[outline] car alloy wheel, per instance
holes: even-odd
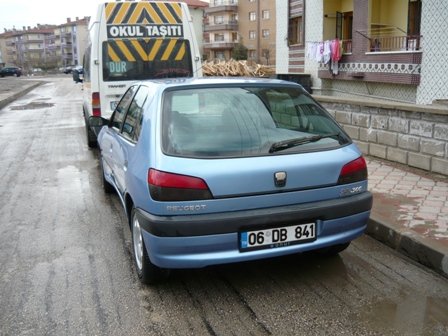
[[[146,250],[145,244],[143,238],[142,231],[139,220],[137,215],[135,206],[133,206],[131,213],[131,220],[132,240],[135,264],[136,264],[138,277],[143,283],[149,285],[154,284],[165,278],[169,275],[169,270],[160,268],[153,264],[150,260]]]
[[[142,271],[143,265],[143,240],[140,227],[139,222],[135,213],[132,219],[132,225],[133,243],[135,260],[139,273]]]

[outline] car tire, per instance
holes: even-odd
[[[142,232],[138,218],[136,212],[135,206],[133,206],[131,213],[131,222],[132,240],[134,261],[136,266],[138,276],[142,283],[149,285],[155,284],[164,279],[168,276],[169,272],[167,269],[163,269],[158,267],[151,262],[147,253],[146,247],[143,239]]]
[[[317,252],[321,255],[328,256],[332,256],[340,253],[348,248],[350,244],[350,242],[343,244],[335,245],[328,247],[320,249]]]
[[[115,189],[112,184],[111,184],[106,180],[105,176],[104,165],[104,161],[102,156],[100,154],[100,160],[102,176],[102,184],[103,190],[106,194],[110,194],[116,191],[115,190]]]
[[[86,124],[86,130],[87,144],[89,148],[96,148],[97,146],[97,139],[95,134],[91,128]]]
[[[18,77],[17,73],[14,73],[13,75],[14,77]]]

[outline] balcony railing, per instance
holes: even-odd
[[[223,6],[227,6],[232,5],[230,6],[238,5],[238,0],[211,0],[209,1],[209,5],[210,7]]]
[[[37,43],[42,43],[43,45],[44,41],[43,39],[32,39],[28,40],[24,39],[21,42],[23,43],[21,44]]]
[[[421,35],[409,35],[407,36],[386,36],[370,37],[370,47],[369,52],[378,52],[401,51],[417,51],[421,50]]]
[[[236,0],[221,0],[223,1],[217,0],[211,0],[208,7],[205,8],[205,13],[207,14],[224,11],[225,12],[235,12],[235,14],[238,10],[238,1]]]
[[[234,48],[238,46],[238,41],[228,40],[225,40],[221,41],[213,41],[204,44],[204,48],[209,49],[230,49]]]
[[[27,48],[23,51],[26,52],[43,52],[45,49],[42,47],[30,47],[28,48]]]
[[[236,20],[227,20],[229,21],[224,21],[220,22],[212,23],[209,24],[204,27],[205,32],[219,31],[226,30],[230,30],[237,31],[238,29],[238,21]]]
[[[349,40],[342,40],[342,49],[344,54],[347,53],[352,53],[352,41],[351,39]]]

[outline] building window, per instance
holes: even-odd
[[[263,10],[262,13],[262,19],[269,19],[269,10]]]
[[[219,6],[223,4],[223,0],[215,0],[214,3],[215,6]]]
[[[289,25],[288,40],[289,44],[302,44],[302,17],[296,17],[298,18],[293,18],[289,20]]]
[[[254,50],[249,50],[248,53],[249,58],[256,58],[256,51]]]
[[[249,15],[249,21],[256,21],[256,12],[250,12]]]
[[[249,0],[249,2],[255,2],[257,0]]]
[[[256,31],[249,31],[249,40],[255,40],[256,38]]]
[[[224,41],[224,35],[222,34],[215,34],[214,39],[215,37],[215,41],[220,41],[220,42]]]
[[[262,31],[262,38],[267,39],[270,37],[270,31],[269,29],[265,29],[263,30]]]
[[[214,18],[215,24],[222,24],[223,22],[223,16],[215,16]]]
[[[215,54],[215,58],[222,59],[224,59],[224,52],[216,52]]]

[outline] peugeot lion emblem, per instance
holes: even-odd
[[[276,172],[274,175],[275,185],[278,187],[284,187],[286,184],[286,172]]]

